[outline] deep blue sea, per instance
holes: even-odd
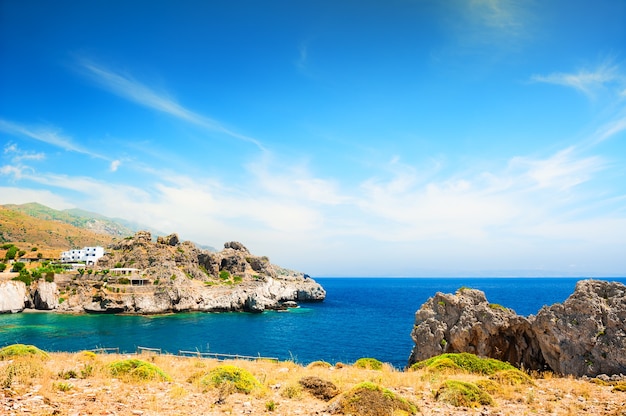
[[[0,315],[0,347],[16,343],[32,344],[48,351],[74,351],[104,347],[119,347],[122,352],[135,352],[138,346],[156,348],[175,354],[180,350],[274,357],[306,364],[316,360],[351,363],[362,357],[373,357],[399,368],[405,367],[413,345],[410,335],[413,325],[415,312],[426,300],[437,292],[451,293],[463,286],[483,290],[489,302],[504,305],[523,315],[536,314],[542,306],[564,301],[573,291],[578,279],[568,278],[315,278],[327,290],[327,299],[321,303],[305,304],[288,312],[266,312],[262,314],[236,313],[186,313],[157,316],[79,315],[66,315],[50,313],[25,313]],[[606,280],[619,281],[626,284],[626,278],[612,278]]]

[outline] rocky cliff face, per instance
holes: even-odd
[[[304,274],[281,268],[270,263],[268,257],[252,255],[245,246],[237,242],[227,242],[223,250],[217,253],[199,249],[193,243],[180,241],[176,234],[160,237],[153,243],[151,233],[142,231],[129,238],[114,243],[108,247],[106,255],[98,261],[98,267],[79,276],[55,276],[55,283],[39,281],[27,290],[22,282],[5,282],[0,288],[0,311],[18,312],[29,306],[39,309],[56,309],[62,312],[125,313],[151,314],[184,311],[242,311],[261,312],[267,309],[283,309],[295,302],[323,301],[326,293],[321,286]]]
[[[59,295],[56,283],[52,282],[40,281],[35,284],[35,288],[31,291],[32,297],[33,308],[40,310],[52,310],[57,308],[59,304]]]
[[[578,282],[574,293],[564,303],[542,308],[538,315],[525,318],[499,305],[489,304],[482,291],[461,288],[455,295],[438,293],[430,299],[417,311],[414,328],[411,335],[415,343],[408,365],[445,352],[467,352],[503,360],[527,369],[550,370],[560,374],[584,375],[613,374],[626,373],[626,288],[622,283],[586,280]]]
[[[0,313],[15,313],[23,311],[25,309],[28,302],[27,289],[25,283],[18,281],[5,281],[0,283]]]
[[[626,373],[626,288],[623,284],[589,280],[579,282],[573,294],[562,304],[556,304],[549,307],[543,307],[532,321],[533,328],[548,366],[557,373],[581,375],[615,374]]]

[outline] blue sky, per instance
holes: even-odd
[[[622,1],[403,0],[379,1],[66,1],[0,0],[0,204],[39,202],[58,209],[76,207],[139,222],[199,243],[220,248],[225,241],[240,240],[255,254],[269,256],[272,262],[317,276],[626,276],[626,3]]]

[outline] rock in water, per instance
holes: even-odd
[[[626,373],[626,287],[622,283],[591,280],[577,282],[575,292],[563,303],[541,308],[533,323],[533,328],[544,356],[550,368],[557,373],[564,374],[595,376],[601,374],[615,374]]]
[[[564,303],[542,308],[536,316],[523,317],[504,307],[488,303],[483,292],[470,289],[461,289],[455,294],[438,293],[417,310],[414,328],[411,334],[415,344],[409,360],[409,365],[442,353],[466,352],[502,360],[526,369],[549,370],[562,374],[595,376],[599,374],[615,374],[626,373],[626,286],[618,282],[588,280],[578,282],[575,291]]]

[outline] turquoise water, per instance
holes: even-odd
[[[16,343],[34,344],[47,351],[76,351],[101,347],[118,347],[125,352],[134,352],[138,346],[156,348],[172,353],[182,350],[274,357],[284,360],[294,360],[303,364],[318,360],[350,363],[362,357],[374,357],[402,369],[406,365],[413,343],[410,337],[415,312],[426,300],[437,292],[453,292],[462,286],[484,290],[488,300],[511,308],[521,315],[535,314],[542,306],[563,301],[573,292],[577,279],[564,278],[524,279],[470,278],[421,278],[417,279],[379,278],[316,278],[327,290],[326,302],[305,304],[288,312],[266,312],[262,314],[234,313],[188,313],[156,316],[66,315],[50,313],[28,313],[0,315],[0,346]],[[626,283],[626,278],[610,279]]]

